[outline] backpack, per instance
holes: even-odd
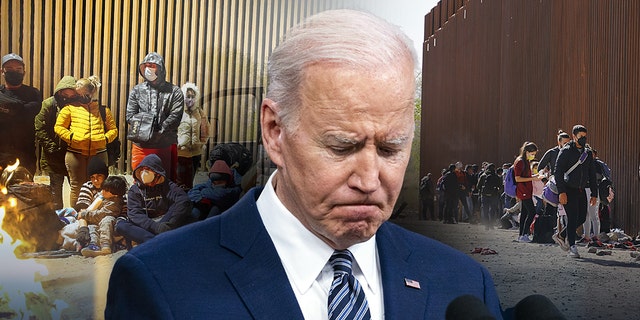
[[[598,192],[600,200],[601,203],[605,205],[610,205],[608,197],[610,195],[610,191],[612,188],[612,184],[610,180],[606,178],[603,178],[598,184]]]
[[[516,198],[516,184],[517,186],[515,179],[514,167],[512,165],[507,171],[505,175],[504,182],[504,192],[509,196],[512,198]]]
[[[485,176],[485,180],[481,191],[483,196],[495,196],[500,194],[500,188],[502,187],[502,183],[499,177],[494,173],[490,173]]]
[[[537,243],[554,243],[552,236],[554,233],[554,226],[555,228],[557,223],[556,216],[548,215],[537,215],[532,224],[533,230],[532,232],[533,236],[532,242]]]
[[[111,166],[116,164],[116,162],[120,159],[121,155],[121,143],[117,135],[116,138],[111,142],[107,143],[106,147],[106,151],[108,156],[108,161],[107,166]],[[106,118],[106,110],[104,106],[100,106],[99,109],[103,122],[104,129],[105,135],[107,131]]]
[[[551,176],[545,185],[543,189],[542,199],[543,198],[549,204],[554,207],[557,207],[559,203],[559,195],[557,187],[555,181],[555,177]]]
[[[607,164],[599,159],[596,159],[596,177],[598,180],[602,180],[604,178],[611,180],[611,171]]]

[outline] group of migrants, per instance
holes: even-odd
[[[610,204],[614,196],[611,173],[607,164],[598,157],[597,151],[587,143],[587,129],[582,125],[574,125],[571,136],[560,129],[557,136],[557,145],[545,152],[541,159],[537,162],[538,146],[533,142],[524,142],[514,162],[499,166],[485,162],[482,166],[468,165],[464,167],[460,161],[442,170],[442,175],[434,182],[430,173],[424,176],[420,182],[421,201],[420,220],[438,220],[451,225],[460,221],[474,223],[481,222],[487,231],[496,227],[518,230],[518,242],[556,243],[571,257],[580,258],[576,243],[581,242],[589,246],[603,247],[602,240],[612,228]],[[438,209],[436,218],[436,203]]]
[[[4,228],[11,236],[24,242],[22,252],[62,249],[91,257],[108,254],[120,248],[142,243],[161,233],[222,213],[238,200],[242,191],[240,185],[242,177],[233,158],[220,155],[212,160],[207,181],[194,186],[194,179],[211,132],[209,120],[200,106],[200,91],[194,83],[187,82],[180,88],[168,82],[163,56],[151,51],[139,65],[138,72],[144,80],[130,91],[126,108],[126,119],[130,129],[126,138],[132,142],[131,165],[133,180],[132,185],[122,176],[109,174],[109,166],[114,165],[119,155],[119,150],[111,154],[112,143],[119,149],[118,129],[110,109],[98,103],[98,92],[102,84],[98,76],[77,79],[71,76],[64,76],[57,84],[51,97],[43,100],[39,90],[24,83],[25,62],[18,54],[10,53],[2,57],[2,74],[5,84],[0,86],[0,123],[4,133],[0,143],[1,186],[8,189],[1,199],[3,203],[13,196],[27,208],[36,208],[41,213],[27,214],[19,205],[7,210]],[[38,171],[49,177],[49,186],[35,183],[32,176]],[[63,185],[67,177],[70,188],[67,208],[63,199]],[[26,219],[40,219],[28,224],[19,224]]]

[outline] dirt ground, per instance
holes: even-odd
[[[531,294],[541,294],[549,298],[568,319],[638,319],[640,314],[640,305],[637,301],[637,295],[640,284],[640,264],[630,257],[630,250],[622,249],[612,249],[612,255],[599,256],[594,253],[588,253],[586,247],[579,247],[581,259],[570,258],[555,244],[514,243],[518,231],[498,229],[486,231],[483,226],[463,223],[453,225],[432,221],[418,221],[409,217],[393,221],[408,229],[423,234],[440,241],[468,254],[488,268],[492,275],[504,310],[514,306],[519,301]],[[470,254],[475,247],[494,249],[498,253],[494,255]]]
[[[486,232],[482,226],[461,223],[452,226],[432,221],[418,221],[410,214],[392,221],[409,229],[441,241],[468,254],[488,268],[492,274],[504,308],[513,307],[518,301],[531,294],[542,294],[550,298],[569,319],[637,319],[640,311],[636,296],[639,287],[640,263],[633,262],[628,250],[614,249],[612,255],[604,256],[588,253],[586,248],[579,248],[583,259],[571,259],[555,245],[527,244],[513,242],[517,235],[516,231],[498,229]],[[61,313],[61,319],[102,319],[105,305],[108,279],[113,263],[125,252],[121,251],[111,255],[94,258],[85,258],[78,256],[54,259],[33,259],[46,267],[49,274],[40,278],[44,291],[51,300],[62,300],[67,306]],[[494,249],[498,254],[490,255],[470,254],[475,247]]]

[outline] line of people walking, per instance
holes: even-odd
[[[420,219],[440,220],[447,225],[459,221],[475,223],[479,220],[488,231],[498,225],[502,228],[518,230],[517,242],[532,242],[556,243],[572,258],[580,258],[576,242],[598,242],[601,229],[606,232],[612,227],[610,204],[614,196],[610,170],[607,164],[597,157],[597,152],[587,144],[587,129],[582,125],[575,125],[572,129],[572,134],[559,130],[557,137],[557,145],[545,152],[540,161],[535,161],[539,150],[535,142],[525,141],[513,163],[506,163],[499,167],[492,163],[484,162],[479,170],[473,165],[467,165],[463,171],[461,161],[448,166],[434,184],[429,174],[422,178],[420,184],[421,199]],[[436,218],[436,203],[439,210]]]

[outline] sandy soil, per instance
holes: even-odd
[[[493,275],[503,308],[511,307],[526,296],[537,293],[549,297],[569,319],[635,319],[640,313],[640,305],[635,297],[639,286],[640,264],[632,261],[628,250],[614,249],[612,255],[604,256],[588,253],[586,248],[581,248],[582,259],[570,259],[555,245],[527,244],[513,242],[517,235],[516,231],[502,230],[485,231],[483,227],[469,224],[445,225],[438,222],[417,221],[411,216],[392,221],[409,229],[442,241],[468,254],[488,268]],[[68,305],[61,313],[61,319],[102,319],[104,311],[108,279],[113,263],[125,252],[121,251],[111,255],[94,258],[86,258],[79,256],[55,259],[32,259],[48,268],[48,275],[41,278],[43,290],[51,300],[61,300]],[[490,248],[499,253],[494,255],[470,254],[475,247]]]
[[[517,236],[517,231],[497,229],[485,231],[483,226],[466,224],[447,225],[431,221],[416,221],[409,218],[394,221],[409,229],[446,243],[468,254],[488,268],[492,275],[504,309],[512,307],[519,301],[531,294],[542,294],[549,298],[568,319],[639,319],[640,307],[636,295],[640,286],[640,264],[630,257],[630,250],[622,249],[613,249],[611,255],[598,256],[594,253],[588,253],[586,247],[579,248],[581,259],[570,258],[556,245],[513,242]],[[490,248],[496,251],[495,255],[470,254],[475,247]]]

